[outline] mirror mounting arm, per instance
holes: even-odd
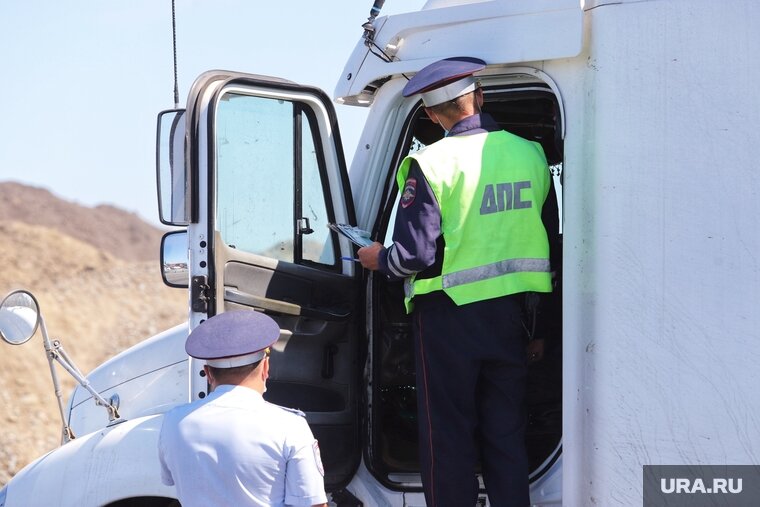
[[[57,353],[53,352],[52,350],[44,319],[40,314],[39,319],[39,324],[43,338],[43,345],[45,349],[52,379],[60,416],[63,426],[62,439],[65,444],[76,437],[67,423],[64,411],[62,393],[58,376],[53,361],[58,358]]]
[[[101,405],[105,407],[108,413],[110,425],[120,421],[120,416],[118,412],[119,402],[118,396],[114,394],[110,401],[106,401],[90,384],[88,380],[76,366],[63,348],[60,340],[50,340],[45,322],[40,311],[38,302],[31,292],[24,290],[17,290],[12,292],[0,301],[0,338],[12,345],[20,345],[30,340],[39,327],[43,338],[43,344],[48,362],[63,428],[62,439],[64,444],[75,438],[73,433],[67,422],[64,409],[61,387],[54,362],[58,362],[75,380],[91,394],[97,405]]]
[[[106,400],[92,387],[90,383],[70,358],[61,344],[60,340],[50,340],[43,318],[40,315],[40,326],[43,338],[43,343],[48,359],[59,409],[63,424],[63,433],[64,443],[74,438],[73,433],[66,422],[63,406],[63,400],[60,385],[57,374],[54,367],[53,361],[57,361],[79,384],[89,392],[96,401],[96,404],[104,406],[108,412],[109,422],[112,423],[120,418],[117,408]]]

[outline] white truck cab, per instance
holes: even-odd
[[[84,389],[74,391],[66,419],[79,436],[23,469],[0,494],[0,507],[39,505],[98,506],[173,505],[175,490],[160,483],[156,444],[163,413],[178,404],[204,397],[209,389],[200,362],[186,356],[182,347],[188,331],[213,314],[241,309],[267,312],[283,330],[273,355],[267,400],[303,410],[322,450],[327,488],[336,506],[424,506],[417,454],[415,376],[410,323],[403,309],[401,284],[360,269],[351,243],[328,228],[327,223],[355,224],[380,242],[390,243],[397,198],[394,172],[405,155],[444,136],[424,115],[418,97],[403,98],[401,91],[408,78],[429,63],[450,56],[478,56],[489,64],[477,76],[485,93],[484,109],[506,130],[542,144],[552,171],[555,197],[546,204],[555,225],[549,230],[557,287],[541,315],[545,358],[529,367],[527,444],[531,462],[531,502],[541,506],[642,505],[642,466],[653,464],[755,464],[760,460],[758,338],[760,273],[755,257],[760,245],[754,201],[760,188],[751,155],[758,140],[751,121],[760,114],[760,98],[753,88],[760,74],[749,58],[760,46],[760,33],[751,26],[760,9],[753,0],[718,3],[689,0],[429,0],[421,11],[374,19],[348,60],[335,91],[335,102],[370,109],[349,171],[345,162],[333,101],[321,90],[276,78],[228,71],[205,72],[194,83],[185,108],[159,115],[159,197],[162,222],[184,228],[164,237],[161,262],[167,284],[188,288],[189,324],[158,335],[106,362],[87,377],[106,400],[118,394],[120,419],[112,422]],[[482,488],[478,505],[490,505]]]

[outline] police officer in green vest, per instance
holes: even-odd
[[[540,215],[550,187],[550,172],[541,146],[500,129],[490,116],[481,112],[483,93],[473,74],[485,68],[485,62],[476,58],[458,57],[438,61],[420,70],[403,89],[403,96],[421,95],[427,116],[446,131],[446,137],[405,158],[399,169],[397,180],[401,194],[392,243],[388,249],[378,242],[357,251],[363,267],[405,280],[405,305],[413,320],[415,342],[421,475],[428,507],[464,507],[476,505],[478,490],[476,467],[480,461],[485,485],[492,507],[529,506],[528,463],[524,441],[525,424],[526,338],[522,321],[525,293],[547,293],[552,290],[548,237]]]

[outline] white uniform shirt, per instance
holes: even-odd
[[[202,506],[309,506],[326,502],[322,465],[317,442],[302,414],[266,402],[258,392],[243,386],[221,385],[205,398],[173,409],[165,415],[159,438],[159,452],[163,484],[176,485],[178,497],[183,507]]]

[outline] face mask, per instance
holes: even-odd
[[[435,118],[438,123],[444,130],[444,137],[447,137],[449,134],[449,130],[446,129],[443,124],[440,120],[435,112],[431,111],[431,112],[435,117]]]

